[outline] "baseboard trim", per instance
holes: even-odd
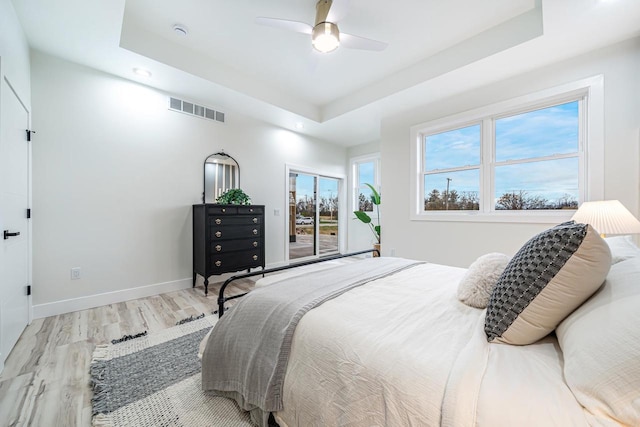
[[[81,297],[42,304],[32,306],[32,319],[44,318],[97,307],[161,294],[186,289],[192,287],[192,278],[188,278],[178,280],[139,287]],[[243,270],[238,272],[226,273],[215,276],[215,283],[222,282],[235,275],[243,274]],[[279,262],[266,265],[266,269],[288,265],[287,262]],[[196,284],[203,292],[202,277],[199,275]],[[208,294],[213,297],[213,302],[217,301],[217,295]],[[260,271],[260,268],[255,268],[250,271]]]
[[[98,294],[37,305],[33,305],[33,318],[36,319],[68,313],[131,300],[189,288],[192,287],[192,278],[178,280],[122,290]]]

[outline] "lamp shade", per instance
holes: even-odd
[[[640,222],[617,200],[609,200],[607,201],[600,201],[584,202],[572,217],[576,222],[589,224],[601,234],[636,234],[640,233]]]

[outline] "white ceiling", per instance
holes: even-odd
[[[225,112],[231,122],[234,113],[249,115],[282,127],[347,146],[379,140],[380,118],[423,104],[629,38],[640,35],[640,0],[407,0],[394,2],[379,0],[333,0],[349,3],[348,13],[338,22],[341,31],[386,42],[390,45],[383,53],[342,48],[325,55],[313,52],[309,36],[254,24],[254,18],[264,16],[293,20],[313,24],[316,0],[181,0],[90,0],[12,0],[30,44],[35,49],[151,86]],[[148,68],[153,74],[148,80],[132,74],[133,67]],[[177,23],[189,30],[186,37],[178,36],[172,29]],[[304,130],[295,130],[296,122],[304,122]]]

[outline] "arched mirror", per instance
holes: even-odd
[[[203,203],[215,203],[217,197],[218,197],[229,189],[240,188],[240,172],[239,165],[235,159],[222,151],[211,155],[206,158],[204,164],[204,184]]]

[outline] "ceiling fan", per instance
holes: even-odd
[[[346,10],[348,7],[348,0],[318,0],[316,7],[316,11],[315,26],[302,22],[276,18],[262,17],[256,18],[255,22],[259,24],[306,34],[311,35],[313,48],[320,52],[325,53],[333,51],[341,45],[347,48],[376,51],[382,51],[387,47],[387,43],[340,32],[337,25],[337,21],[346,14]]]

